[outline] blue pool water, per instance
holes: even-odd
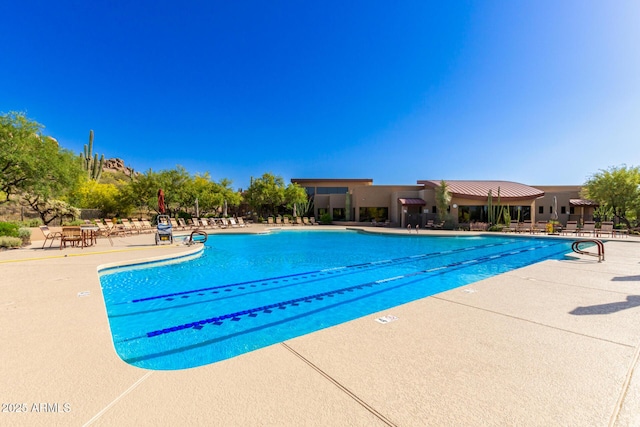
[[[201,256],[193,260],[165,265],[103,270],[100,278],[116,352],[125,362],[143,368],[165,370],[189,368],[215,362],[418,299],[547,259],[559,259],[570,251],[570,242],[542,238],[488,237],[471,236],[447,237],[366,234],[352,231],[295,231],[291,230],[258,235],[211,235]]]

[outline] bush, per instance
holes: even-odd
[[[31,237],[31,230],[28,228],[21,227],[18,231],[18,236],[22,241],[23,245],[26,245],[30,243]]]
[[[0,222],[0,236],[19,237],[19,225],[15,223],[5,222]]]
[[[21,247],[23,242],[21,238],[16,237],[4,236],[0,236],[0,248],[19,248]]]
[[[320,222],[323,224],[331,224],[332,220],[332,218],[330,214],[328,213],[324,213],[320,218]]]

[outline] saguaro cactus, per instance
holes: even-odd
[[[84,169],[86,170],[89,178],[90,179],[97,181],[100,179],[104,164],[104,153],[98,162],[98,154],[93,155],[93,146],[94,134],[93,130],[90,130],[89,139],[89,143],[84,145],[84,153],[81,154]]]

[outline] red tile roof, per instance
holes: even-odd
[[[426,203],[423,199],[419,198],[399,198],[398,201],[403,205],[417,205],[422,206],[426,205]]]
[[[483,200],[487,199],[489,190],[491,190],[495,202],[498,196],[498,188],[500,191],[500,195],[501,201],[511,201],[527,199],[534,199],[544,196],[544,191],[539,189],[515,182],[505,181],[475,181],[445,180],[449,191],[451,195],[463,198]],[[417,182],[429,188],[435,188],[440,186],[440,180],[422,180]]]
[[[599,203],[595,201],[584,199],[570,199],[570,206],[599,206]]]

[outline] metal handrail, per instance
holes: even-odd
[[[187,243],[188,244],[190,245],[194,243],[193,236],[194,238],[194,234],[203,236],[204,238],[204,240],[200,242],[204,244],[207,241],[208,235],[207,233],[201,230],[195,230],[191,232],[189,239]]]
[[[573,251],[579,254],[591,256],[598,257],[598,262],[605,261],[605,252],[603,243],[601,240],[593,239],[584,239],[573,242],[572,247]],[[597,253],[590,252],[583,250],[578,247],[584,243],[592,243],[596,245],[597,249]]]

